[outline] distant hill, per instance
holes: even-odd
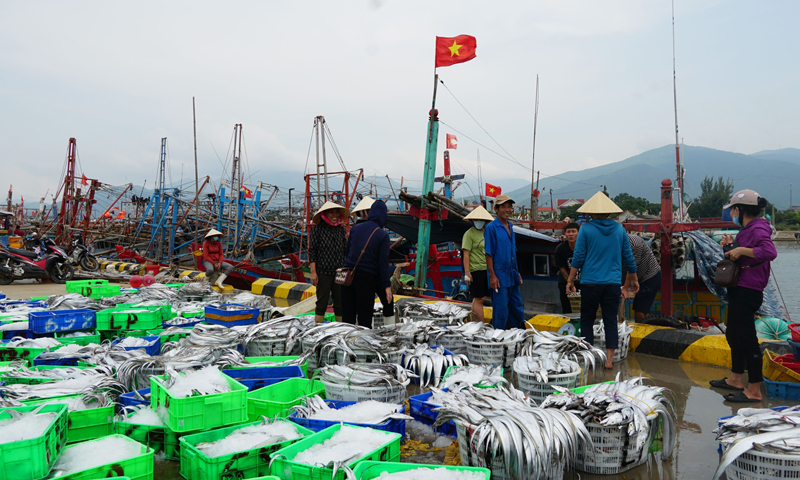
[[[758,192],[780,209],[789,208],[790,183],[798,183],[798,192],[793,197],[793,204],[800,204],[800,149],[790,148],[757,152],[749,155],[693,146],[684,146],[682,151],[685,174],[685,192],[691,199],[699,196],[701,182],[705,176],[731,178],[736,189],[750,188]],[[568,172],[558,175],[559,179],[545,178],[540,181],[540,189],[546,193],[540,203],[549,202],[549,189],[553,189],[553,199],[589,198],[593,193],[591,185],[606,185],[612,197],[623,192],[655,202],[659,201],[660,183],[664,178],[675,179],[676,175],[674,145],[667,145],[617,162],[585,170]],[[519,204],[529,205],[530,188],[529,184],[507,193]]]

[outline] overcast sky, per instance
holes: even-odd
[[[432,95],[435,36],[475,35],[478,43],[477,59],[438,70],[449,90],[440,88],[437,104],[442,122],[439,145],[440,157],[446,133],[460,133],[454,173],[467,173],[473,190],[478,190],[476,158],[479,148],[484,181],[511,188],[530,178],[530,170],[499,156],[504,150],[529,169],[531,158],[536,74],[541,78],[535,169],[551,175],[617,161],[674,142],[671,12],[670,1],[518,1],[514,2],[379,0],[337,1],[158,1],[0,1],[0,141],[2,145],[2,193],[13,183],[15,195],[35,200],[58,189],[69,137],[76,137],[83,172],[112,185],[154,183],[162,137],[168,137],[172,182],[193,178],[192,95],[196,99],[199,172],[219,183],[234,124],[243,123],[250,181],[301,187],[314,117],[324,115],[347,167],[419,188],[424,160],[426,125]],[[744,153],[800,146],[800,65],[798,61],[800,2],[792,0],[767,2],[675,0],[679,131],[686,144]],[[330,155],[329,170],[341,169]]]

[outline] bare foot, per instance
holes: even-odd
[[[613,369],[613,362],[609,363],[608,362],[604,364],[604,365],[606,369]]]

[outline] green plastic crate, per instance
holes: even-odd
[[[70,411],[68,421],[68,443],[75,443],[98,438],[112,434],[114,425],[114,404],[108,406],[78,411]],[[23,403],[30,406],[36,406],[47,403],[54,400],[69,400],[75,398],[80,398],[82,394],[69,395],[25,401]]]
[[[37,301],[46,300],[50,297],[48,296],[39,296],[35,297],[31,297],[30,300],[33,301]]]
[[[52,382],[61,380],[57,379],[42,379],[26,377],[20,377],[14,376],[14,372],[8,372],[6,373],[0,374],[0,381],[4,381],[7,385],[16,384],[20,384],[33,385]],[[64,366],[41,365],[34,367],[34,370],[38,371],[67,368]],[[86,369],[91,367],[82,366],[80,367],[67,367],[72,368]]]
[[[165,286],[178,290],[185,285],[187,284],[185,283],[173,283],[171,284],[165,284]]]
[[[75,344],[83,346],[89,345],[91,343],[99,344],[102,342],[100,333],[96,331],[91,331],[94,333],[91,335],[75,337],[62,337],[64,335],[77,332],[57,332],[54,334],[56,339],[61,343],[65,345],[70,344]]]
[[[385,472],[390,474],[423,468],[433,469],[437,470],[441,469],[453,471],[468,472],[475,472],[484,474],[486,480],[490,480],[491,471],[487,468],[473,467],[421,464],[401,463],[374,461],[362,461],[357,464],[353,471],[357,479],[362,480],[372,480],[378,478],[381,474]]]
[[[127,337],[140,337],[149,336],[146,330],[97,330],[101,337],[101,342],[108,340],[111,341]]]
[[[342,428],[343,424],[336,424],[301,440],[272,454],[271,473],[285,479],[289,478],[293,480],[345,480],[345,472],[340,469],[334,477],[332,469],[295,462],[291,460],[299,453],[330,438]],[[398,462],[400,458],[400,444],[403,436],[397,433],[384,432],[387,436],[387,443],[362,457],[348,463],[348,467],[353,468],[362,461],[373,461]],[[348,425],[347,428],[368,428]]]
[[[160,405],[167,409],[167,418],[161,418],[171,430],[181,433],[216,428],[246,422],[248,413],[247,388],[233,379],[223,374],[232,390],[228,392],[182,398],[175,398],[167,391],[162,383],[164,376],[151,376],[151,408],[157,410]]]
[[[156,455],[163,454],[167,460],[180,461],[180,437],[183,435],[173,431],[166,427],[160,426],[137,424],[135,413],[124,420],[116,420],[114,424],[114,434],[124,435],[138,442],[151,448]]]
[[[59,477],[59,480],[95,480],[109,478],[115,478],[126,477],[132,480],[153,480],[154,454],[153,450],[143,445],[139,444],[141,448],[141,455],[119,462],[105,465]],[[134,441],[122,435],[113,435],[133,442]],[[71,448],[67,447],[65,451]]]
[[[299,358],[299,356],[265,356],[261,357],[245,357],[245,360],[252,363],[265,362],[273,362],[277,363],[282,362],[289,360],[294,360]],[[307,361],[300,365],[306,378],[310,378],[308,371],[308,366],[309,362]],[[229,366],[228,368],[259,368],[261,367],[255,366]]]
[[[0,360],[4,361],[23,360],[32,361],[35,357],[44,352],[48,349],[38,348],[7,347],[0,347]],[[58,345],[49,349],[50,351],[56,350],[64,345]]]
[[[148,330],[148,336],[157,335],[161,337],[161,341],[162,345],[167,342],[172,342],[177,341],[188,336],[192,332],[192,328],[184,328],[185,332],[169,334],[164,334],[165,329],[161,328],[161,329]]]
[[[180,440],[181,445],[180,472],[181,476],[188,480],[213,480],[246,479],[269,474],[269,461],[271,454],[300,440],[296,439],[217,457],[208,457],[194,446],[200,443],[217,441],[242,428],[262,423],[255,422],[184,436]],[[279,420],[292,424],[303,437],[313,435],[313,431],[301,426],[285,420]]]
[[[162,307],[130,307],[126,306],[108,309],[97,312],[97,330],[101,331],[122,330],[146,330],[160,327],[163,317]],[[139,313],[119,313],[130,310],[143,310]]]
[[[96,279],[94,280],[74,280],[66,282],[66,293],[79,293],[82,295],[87,296],[86,290],[88,289],[105,286],[109,285],[109,280]]]
[[[90,287],[86,288],[84,295],[97,300],[108,297],[117,296],[121,294],[121,285],[104,285],[106,286]]]
[[[0,478],[11,480],[34,480],[47,476],[58,457],[66,445],[68,416],[66,405],[49,405],[42,408],[41,413],[47,413],[54,412],[58,415],[40,437],[11,443],[0,443]],[[0,419],[10,418],[10,414],[5,411],[9,410],[16,410],[20,412],[33,411],[37,407],[12,407],[0,410]]]
[[[299,378],[292,378],[247,393],[247,404],[248,419],[253,422],[263,416],[269,418],[286,417],[292,412],[291,407],[300,404],[303,397],[317,395],[325,399],[325,390],[322,382]]]

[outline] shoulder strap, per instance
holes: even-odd
[[[376,231],[380,229],[380,227],[376,227],[372,232],[364,246],[353,268],[355,271],[355,269],[360,261],[372,237],[375,233]]]

